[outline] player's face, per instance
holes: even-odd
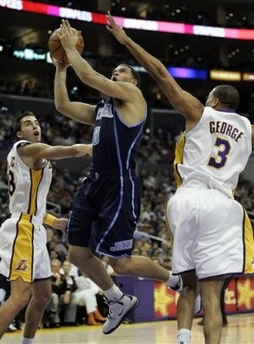
[[[212,100],[213,100],[213,96],[212,91],[211,91],[208,96],[205,104],[207,106],[211,106]]]
[[[205,106],[209,106],[210,107],[215,108],[215,106],[216,106],[218,102],[218,97],[217,99],[214,95],[214,88],[209,94],[205,104]]]
[[[18,133],[18,137],[21,139],[24,139],[34,143],[42,141],[41,140],[41,130],[40,125],[37,119],[33,116],[26,116],[21,119],[21,129]]]
[[[114,69],[112,73],[111,80],[116,81],[122,81],[126,82],[135,83],[136,81],[133,76],[131,72],[131,69],[124,65],[120,65]]]

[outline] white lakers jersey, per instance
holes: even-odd
[[[237,186],[239,175],[245,167],[252,150],[252,130],[251,125],[248,119],[237,114],[229,112],[217,111],[209,107],[205,107],[203,114],[200,120],[194,128],[187,132],[182,133],[176,146],[176,152],[174,164],[177,186],[195,188],[216,189],[231,197],[233,191]]]
[[[17,147],[21,144],[29,144],[32,142],[21,140],[14,144],[7,157],[7,170],[9,189],[9,200],[10,198],[9,207],[10,213],[24,213],[41,217],[45,216],[46,210],[46,200],[52,177],[52,168],[49,160],[43,160],[42,170],[33,170],[24,163],[17,152]]]

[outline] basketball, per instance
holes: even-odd
[[[68,63],[68,59],[64,49],[63,48],[57,34],[57,28],[50,36],[48,40],[48,47],[51,57],[55,58],[58,62],[64,63]],[[70,28],[78,37],[76,48],[81,55],[84,49],[84,41],[83,37],[79,31],[74,28]]]

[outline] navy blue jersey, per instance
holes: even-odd
[[[134,126],[130,126],[123,122],[119,116],[113,99],[111,98],[107,100],[103,100],[97,104],[95,112],[96,112],[96,119],[92,142],[93,144],[93,153],[92,157],[93,167],[95,171],[111,171],[109,170],[119,171],[119,174],[126,169],[135,169],[135,160],[140,145],[143,127],[146,117],[141,122]]]
[[[140,213],[140,182],[135,170],[135,160],[140,144],[145,117],[138,125],[129,126],[121,120],[117,112],[113,99],[100,101],[96,108],[96,120],[93,138],[93,163],[92,169],[84,179],[74,199],[72,211],[68,224],[67,233],[69,244],[76,246],[88,247],[94,252],[116,258],[130,256],[132,252],[133,242],[133,236]]]

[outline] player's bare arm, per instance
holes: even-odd
[[[59,218],[54,216],[54,215],[47,213],[46,213],[44,217],[43,223],[53,228],[61,230],[64,232],[65,232],[68,220],[67,218]]]
[[[74,157],[79,157],[92,154],[92,145],[88,144],[75,144],[71,146],[52,146],[42,143],[34,143],[30,144],[24,145],[18,148],[19,155],[23,158],[32,158],[33,160],[44,159],[60,159]]]
[[[74,120],[86,124],[93,125],[95,122],[95,106],[89,104],[78,102],[71,102],[69,98],[66,86],[66,75],[69,64],[57,62],[54,58],[54,63],[56,67],[54,86],[54,98],[55,106],[58,111],[65,116]]]
[[[131,99],[142,99],[142,95],[140,91],[132,84],[128,82],[116,82],[109,79],[94,70],[90,64],[86,60],[81,57],[76,48],[76,44],[75,37],[67,20],[62,20],[61,28],[58,32],[59,37],[68,57],[68,59],[78,77],[86,84],[91,87],[98,90],[103,93],[114,98],[124,101],[128,101]]]
[[[154,79],[159,85],[162,91],[163,91],[167,98],[177,111],[178,111],[190,121],[197,122],[201,116],[203,111],[203,106],[199,100],[194,97],[189,93],[183,90],[172,77],[168,72],[165,66],[156,58],[143,49],[143,48],[132,40],[125,32],[121,27],[117,25],[112,16],[108,13],[107,17],[109,25],[107,26],[107,30],[122,44],[126,46],[126,47],[135,58],[147,71]]]
[[[250,126],[252,127],[252,145],[254,148],[254,125]]]

